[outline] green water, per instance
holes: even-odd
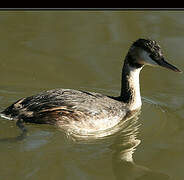
[[[41,91],[60,87],[65,88],[79,89],[98,92],[110,95],[118,95],[120,87],[120,76],[123,60],[132,42],[141,37],[147,37],[157,40],[163,49],[165,55],[169,61],[184,70],[183,52],[184,36],[184,11],[32,11],[0,11],[0,111],[21,97],[26,97]],[[126,131],[96,142],[74,142],[68,139],[57,128],[44,125],[27,125],[29,136],[21,142],[2,140],[4,139],[16,137],[20,132],[13,121],[0,119],[0,179],[17,180],[45,180],[58,179],[71,180],[75,179],[86,180],[114,180],[118,179],[129,180],[142,180],[169,179],[180,180],[184,179],[184,174],[183,170],[184,158],[183,154],[184,150],[184,98],[183,94],[184,84],[183,74],[178,74],[164,69],[147,67],[141,72],[140,79],[143,102],[142,111],[137,122],[138,130],[130,127],[130,137],[126,139]],[[134,164],[128,161],[131,157],[132,151]],[[138,144],[135,133],[138,132],[137,137],[142,143]],[[132,147],[138,145],[134,153]],[[130,149],[127,155],[126,149]]]

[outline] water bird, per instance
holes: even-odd
[[[25,130],[24,123],[51,124],[64,129],[86,134],[111,128],[128,117],[133,115],[140,109],[142,104],[140,92],[139,77],[140,72],[145,65],[156,66],[160,66],[171,70],[175,72],[183,72],[166,61],[159,44],[155,40],[141,38],[132,43],[125,58],[122,70],[121,88],[120,95],[116,97],[109,96],[94,92],[88,92],[80,90],[66,89],[54,89],[39,93],[39,94],[20,99],[8,107],[0,113],[1,117],[16,121],[17,126],[23,131]]]

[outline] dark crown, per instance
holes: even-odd
[[[141,38],[139,39],[133,43],[133,46],[141,48],[150,53],[159,53],[159,54],[161,53],[161,49],[159,45],[156,41],[149,39],[143,39]]]

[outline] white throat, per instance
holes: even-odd
[[[136,68],[128,66],[129,68],[129,80],[130,86],[133,90],[133,94],[134,93],[132,102],[130,104],[130,109],[131,111],[141,107],[142,103],[141,99],[140,90],[139,75],[142,68]]]

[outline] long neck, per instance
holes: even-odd
[[[142,67],[133,67],[130,65],[129,65],[127,57],[126,57],[122,71],[122,75],[121,90],[120,99],[125,103],[129,105],[130,110],[134,110],[141,107],[142,102],[141,101],[140,91],[139,78],[139,74]]]

